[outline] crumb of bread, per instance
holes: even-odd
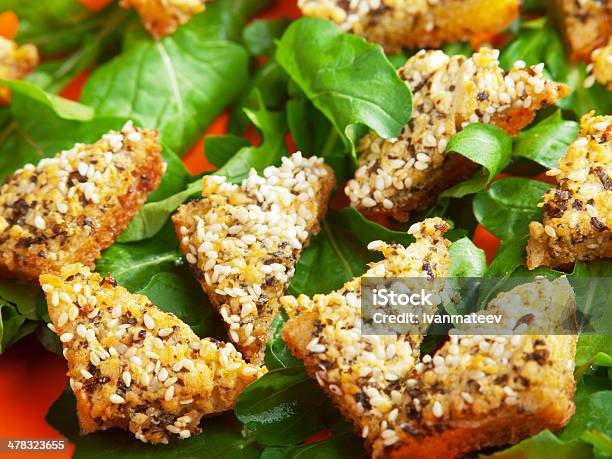
[[[508,72],[501,69],[498,62],[499,51],[485,48],[469,57],[447,55],[441,51],[419,51],[397,72],[413,92],[413,116],[397,138],[386,140],[371,132],[363,137],[359,145],[359,159],[354,178],[348,182],[345,191],[352,205],[367,215],[389,216],[405,222],[411,213],[425,209],[436,200],[439,193],[470,175],[478,166],[460,155],[447,153],[445,149],[451,137],[470,123],[480,122],[495,125],[513,135],[530,122],[538,109],[553,104],[560,98],[568,94],[569,88],[565,85],[547,80],[543,74],[543,64],[527,67],[524,62],[518,60]]]
[[[612,116],[595,116],[591,113],[582,117],[580,131],[578,138],[559,161],[559,167],[548,171],[547,175],[554,177],[557,182],[556,186],[547,191],[543,199],[544,214],[542,222],[531,222],[529,226],[530,238],[527,245],[527,265],[530,270],[539,266],[558,267],[568,267],[576,261],[590,261],[595,259],[612,257]]]
[[[77,144],[70,150],[61,152],[51,158],[42,159],[37,165],[27,164],[6,180],[0,188],[0,273],[28,280],[36,279],[41,273],[57,271],[66,264],[77,262],[93,267],[102,250],[113,244],[117,236],[123,231],[145,202],[148,194],[159,186],[164,167],[156,132],[134,127],[129,121],[120,132],[110,132],[93,144]]]
[[[150,32],[152,36],[158,39],[164,36],[174,33],[179,26],[186,23],[195,15],[201,13],[205,10],[205,6],[206,0],[121,0],[119,5],[125,8],[132,8],[136,10],[140,16],[145,28]]]
[[[76,397],[81,434],[117,427],[131,431],[140,441],[154,443],[167,443],[173,434],[182,440],[202,431],[198,426],[201,417],[232,409],[241,390],[264,373],[265,369],[246,363],[231,343],[224,343],[211,339],[201,339],[183,322],[174,315],[163,311],[151,303],[147,297],[131,293],[117,284],[110,276],[104,278],[80,264],[65,265],[58,274],[44,274],[40,276],[40,282],[47,299],[52,330],[59,336],[67,362],[70,386]]]
[[[596,49],[591,55],[592,61],[592,74],[585,79],[585,85],[588,86],[596,81],[605,86],[608,91],[612,91],[612,39],[610,39],[609,43],[604,47]]]
[[[267,167],[260,177],[254,169],[240,185],[228,183],[223,176],[204,176],[203,199],[183,205],[173,218],[181,249],[203,288],[221,315],[227,327],[230,338],[250,362],[262,362],[266,344],[269,339],[271,324],[278,311],[277,299],[284,294],[295,271],[295,265],[311,236],[320,230],[320,221],[326,213],[328,200],[335,182],[333,170],[317,157],[304,158],[299,152],[289,157],[283,157],[281,167]]]
[[[0,36],[0,79],[22,79],[35,68],[39,61],[38,49],[33,45],[29,44],[21,46],[12,41]],[[10,89],[4,86],[0,86],[0,105],[5,105],[9,103],[10,99]]]

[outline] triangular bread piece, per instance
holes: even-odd
[[[283,157],[281,167],[267,167],[261,177],[253,170],[240,185],[228,183],[223,176],[204,176],[203,199],[182,205],[173,217],[181,249],[200,283],[225,322],[230,338],[250,362],[262,363],[271,325],[278,312],[277,299],[285,293],[303,249],[308,243],[311,236],[319,231],[335,181],[333,170],[317,157],[304,158],[299,152],[289,157]]]
[[[183,322],[174,315],[160,310],[146,296],[131,293],[108,276],[104,278],[80,264],[64,266],[58,275],[42,275],[39,279],[46,296],[53,329],[60,337],[67,361],[71,387],[76,397],[79,422],[83,434],[115,427],[129,430],[142,442],[167,443],[172,434],[184,439],[202,431],[198,426],[201,417],[232,409],[241,390],[264,373],[265,369],[246,363],[231,343],[222,343],[212,339],[201,339]]]

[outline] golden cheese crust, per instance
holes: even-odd
[[[460,41],[475,41],[485,39],[504,30],[519,17],[520,2],[516,0],[502,0],[493,2],[480,0],[359,0],[355,1],[337,0],[299,0],[298,3],[304,15],[329,19],[338,24],[343,31],[349,31],[364,36],[367,40],[381,44],[387,52],[399,52],[402,47],[437,48],[446,43]]]
[[[574,412],[573,397],[575,387],[573,372],[576,335],[454,335],[433,355],[418,356],[422,336],[411,335],[385,336],[362,335],[360,327],[360,279],[356,278],[332,294],[280,298],[290,318],[283,331],[283,338],[295,356],[304,359],[309,374],[319,383],[345,416],[351,420],[374,457],[455,458],[485,447],[512,443],[546,429],[557,430],[565,424]],[[450,262],[447,249],[450,243],[441,236],[446,228],[439,219],[427,219],[413,231],[417,241],[407,248],[376,243],[373,248],[382,248],[386,260],[371,265],[365,277],[411,277],[423,275],[425,259],[429,265],[427,273],[438,277],[447,276]],[[563,278],[552,282],[542,279],[499,295],[486,307],[488,312],[510,311],[517,301],[532,311],[547,305],[562,308],[561,323],[576,313],[573,292],[567,280]]]
[[[612,3],[608,0],[551,0],[551,10],[564,36],[565,40],[573,59],[579,59],[588,60],[593,50],[605,45],[612,35]]]
[[[595,259],[612,257],[612,116],[595,116],[591,113],[581,117],[581,129],[578,139],[569,147],[567,153],[559,160],[559,167],[548,172],[547,175],[555,177],[557,185],[547,191],[541,204],[544,208],[543,222],[531,222],[529,226],[530,236],[527,246],[527,265],[530,270],[540,266],[567,268],[576,261],[590,261]]]
[[[225,322],[230,338],[250,362],[262,363],[266,344],[269,340],[271,323],[278,313],[277,299],[284,294],[294,273],[295,265],[312,234],[318,233],[335,180],[332,169],[317,157],[303,158],[299,152],[285,159],[280,167],[268,167],[261,177],[253,170],[240,186],[227,183],[224,176],[204,176],[203,199],[183,205],[173,217],[181,249],[200,283]]]
[[[359,145],[359,160],[354,179],[350,180],[345,189],[352,205],[367,215],[391,217],[401,221],[408,220],[410,213],[425,209],[437,199],[439,193],[469,176],[478,166],[460,155],[446,153],[445,149],[451,137],[471,122],[481,122],[494,125],[514,135],[533,119],[537,110],[552,104],[570,92],[565,84],[548,81],[542,74],[543,64],[528,67],[521,61],[516,62],[510,71],[500,69],[498,61],[499,51],[483,48],[468,59],[463,56],[449,56],[440,51],[421,51],[409,59],[403,68],[399,69],[398,74],[413,91],[413,116],[397,139],[383,140],[374,131],[364,136]]]
[[[38,49],[34,45],[28,44],[19,46],[14,42],[0,36],[0,79],[22,79],[35,68],[39,61]],[[10,100],[10,89],[4,86],[0,86],[0,105],[8,104]]]
[[[54,157],[41,160],[36,166],[29,164],[20,169],[0,187],[0,274],[31,280],[46,272],[57,272],[63,265],[76,262],[92,267],[102,250],[113,244],[116,238],[126,227],[147,199],[147,194],[159,186],[164,167],[161,155],[161,147],[157,141],[157,132],[135,128],[129,121],[120,132],[109,132],[93,145],[77,144],[70,150],[59,153]]]
[[[140,16],[144,26],[151,34],[154,38],[158,39],[164,36],[174,33],[179,26],[187,22],[195,15],[201,13],[205,10],[205,6],[206,0],[121,0],[119,5],[125,8],[132,8],[136,10]]]
[[[80,264],[65,265],[58,275],[45,274],[39,277],[46,296],[53,330],[59,335],[67,361],[71,387],[76,397],[78,416],[82,434],[118,427],[130,431],[142,442],[167,443],[172,434],[184,439],[201,431],[198,425],[202,416],[218,413],[232,408],[241,390],[264,373],[266,369],[247,364],[232,344],[225,344],[212,339],[201,339],[184,323],[173,314],[164,312],[152,304],[146,296],[133,294],[116,284],[110,276],[104,278]]]

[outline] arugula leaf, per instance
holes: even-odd
[[[496,236],[503,240],[509,240],[519,236],[528,235],[528,224],[532,221],[541,221],[542,209],[536,206],[542,199],[545,192],[550,188],[549,184],[539,181],[516,177],[510,177],[495,181],[489,188],[478,193],[473,202],[473,212],[479,223]]]
[[[565,153],[570,144],[575,141],[579,130],[578,122],[573,121],[563,120],[561,116],[561,111],[558,110],[550,116],[529,129],[522,131],[514,140],[512,155],[516,157],[521,157],[529,159],[549,169],[556,168],[559,160]]]
[[[392,231],[374,222],[368,220],[353,208],[345,208],[340,211],[330,211],[325,219],[321,223],[321,232],[312,238],[310,244],[303,252],[288,290],[288,294],[297,295],[303,293],[311,296],[318,293],[327,293],[342,286],[346,282],[364,273],[367,268],[367,263],[381,259],[380,254],[368,251],[367,247],[368,243],[374,240],[382,240],[388,242],[397,242],[406,245],[413,241],[412,237],[405,233]],[[327,273],[323,277],[320,273]]]
[[[132,117],[145,127],[160,129],[160,140],[174,151],[181,154],[196,141],[201,133],[241,91],[248,81],[247,65],[248,59],[246,51],[235,43],[199,32],[206,23],[212,10],[197,16],[179,28],[177,32],[158,41],[149,40],[140,42],[96,70],[89,79],[83,91],[82,100],[95,108],[98,115]]]
[[[103,456],[112,456],[116,458],[150,459],[154,458],[173,459],[182,459],[188,457],[212,457],[222,459],[254,459],[260,456],[259,447],[256,442],[253,435],[243,431],[240,425],[230,413],[225,414],[203,421],[203,433],[185,440],[172,440],[169,445],[157,445],[145,444],[134,438],[133,434],[116,429],[98,432],[84,436],[80,436],[76,413],[76,400],[71,390],[67,388],[56,402],[51,407],[45,420],[77,446],[73,458],[83,458]]]
[[[92,142],[111,129],[120,129],[126,120],[115,118],[93,118],[93,113],[90,108],[62,98],[46,93],[31,83],[24,81],[8,82],[12,90],[12,102],[10,108],[12,118],[0,132],[0,178],[12,175],[16,169],[27,163],[37,164],[42,158],[51,156],[60,151],[70,148],[77,142]]]
[[[303,367],[290,367],[271,371],[258,380],[249,385],[241,394],[235,406],[236,417],[249,429],[254,432],[258,441],[264,444],[278,446],[296,444],[325,427],[323,416],[323,408],[327,401],[326,397],[313,379],[309,378]]]
[[[562,441],[548,430],[544,430],[538,434],[526,439],[507,449],[484,457],[491,459],[513,459],[518,458],[541,459],[547,459],[551,457],[558,459],[573,459],[577,458],[586,459],[593,457],[590,445],[580,441],[574,440],[566,442]]]
[[[110,273],[117,282],[131,291],[137,291],[144,288],[155,274],[162,272],[171,272],[178,266],[182,265],[182,255],[179,249],[172,222],[167,222],[155,237],[143,241],[130,243],[116,243],[104,252],[102,257],[96,262],[96,270],[103,275]]]
[[[270,20],[255,20],[244,29],[243,34],[243,41],[250,54],[254,56],[269,56],[273,54],[276,48],[275,41],[281,37],[290,22],[288,18],[281,18]]]
[[[482,190],[500,172],[509,164],[512,148],[512,141],[511,136],[498,127],[482,123],[472,123],[452,136],[446,148],[447,153],[452,152],[460,154],[473,162],[482,166],[486,171],[478,171],[469,179],[457,184],[441,193],[440,198],[451,197],[459,198]]]
[[[166,169],[161,182],[159,188],[148,195],[147,202],[156,202],[167,198],[185,189],[189,183],[194,180],[186,170],[184,165],[177,155],[168,148],[164,146],[162,152],[162,157],[166,166]]]
[[[273,321],[271,329],[271,337],[266,346],[265,357],[265,363],[268,369],[272,370],[280,368],[294,367],[303,365],[303,362],[292,355],[282,338],[282,333],[284,325],[288,319],[286,312],[281,308],[278,316]]]
[[[278,43],[276,58],[279,63],[317,108],[328,118],[354,151],[357,141],[365,131],[364,126],[370,127],[384,138],[391,138],[398,135],[410,118],[412,105],[410,90],[401,80],[379,46],[370,44],[363,39],[351,34],[344,34],[330,21],[311,18],[302,18],[292,23]]]

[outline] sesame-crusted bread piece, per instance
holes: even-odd
[[[544,207],[543,222],[531,222],[529,226],[530,238],[527,245],[527,267],[531,269],[542,266],[567,268],[576,261],[590,261],[595,259],[612,257],[612,116],[594,116],[592,112],[581,118],[581,130],[578,138],[559,161],[559,168],[547,171],[547,175],[555,177],[557,185],[546,192],[543,202],[538,205]]]
[[[140,16],[144,26],[151,34],[154,38],[158,39],[164,36],[174,33],[179,26],[186,23],[195,15],[201,13],[205,10],[205,6],[206,0],[120,0],[120,6],[126,8],[132,8],[136,10]]]
[[[550,10],[563,34],[565,40],[573,59],[588,59],[593,50],[606,44],[612,35],[612,3],[608,0],[551,0]]]
[[[565,84],[548,81],[542,74],[543,64],[528,67],[520,60],[508,71],[501,70],[498,62],[499,50],[484,48],[468,59],[463,56],[449,56],[441,51],[418,51],[397,73],[413,91],[413,116],[397,139],[384,140],[373,131],[362,138],[359,147],[360,156],[354,178],[348,182],[345,190],[353,205],[365,214],[387,216],[403,221],[408,219],[410,213],[425,209],[436,200],[439,193],[467,177],[478,166],[461,155],[444,153],[450,137],[470,123],[479,122],[495,125],[513,135],[530,122],[538,109],[552,104],[570,92]]]
[[[538,335],[527,329],[517,335],[453,335],[433,356],[425,355],[416,368],[416,376],[403,382],[402,401],[394,420],[373,444],[373,456],[395,458],[410,457],[418,459],[452,459],[488,447],[512,444],[546,429],[554,431],[564,426],[575,412],[573,400],[575,385],[573,374],[577,335]],[[556,318],[561,322],[575,319],[576,304],[573,291],[566,277],[552,281],[540,279],[499,294],[484,310],[491,314],[514,310],[519,302],[539,319],[538,330],[555,327],[546,323],[552,319],[550,312],[543,312],[544,309],[557,308],[559,313]],[[537,326],[533,322],[528,328]]]
[[[102,250],[113,244],[116,238],[127,226],[146,200],[148,194],[159,186],[164,167],[157,132],[136,128],[129,121],[120,132],[110,132],[93,144],[76,144],[72,149],[58,153],[55,157],[43,159],[36,166],[29,164],[20,169],[0,187],[0,275],[8,275],[27,280],[36,279],[41,273],[57,271],[65,264],[80,262],[89,267],[93,267]]]
[[[345,416],[351,420],[368,445],[372,444],[395,418],[402,399],[402,385],[415,371],[422,334],[406,335],[362,335],[360,314],[361,292],[361,278],[355,278],[336,291],[326,295],[316,295],[312,298],[302,294],[297,298],[288,295],[279,300],[289,316],[283,331],[283,338],[294,355],[304,360],[309,375],[315,378]],[[447,223],[436,217],[414,225],[409,231],[417,241],[407,247],[397,244],[389,245],[380,241],[374,241],[368,247],[373,250],[380,250],[385,258],[381,261],[370,264],[366,273],[361,277],[410,278],[422,278],[447,277],[450,264],[448,249],[450,242],[442,236],[449,228]],[[437,307],[427,313],[434,313]]]
[[[63,266],[60,274],[45,274],[40,276],[40,282],[46,295],[51,321],[50,328],[59,335],[67,361],[71,387],[76,397],[81,434],[117,427],[130,431],[142,442],[167,443],[172,433],[183,439],[201,431],[198,425],[202,416],[218,413],[232,408],[241,390],[264,373],[265,369],[246,363],[231,343],[222,343],[212,339],[201,339],[183,322],[174,315],[160,310],[146,296],[134,294],[116,284],[110,276],[104,278],[80,264]]]
[[[34,69],[39,61],[38,49],[33,45],[29,44],[21,46],[12,41],[0,36],[0,79],[21,79]],[[0,105],[6,105],[10,100],[10,89],[4,86],[0,86]]]
[[[304,158],[299,152],[283,158],[281,167],[267,167],[260,177],[254,169],[240,185],[228,183],[223,176],[206,176],[203,180],[203,199],[183,205],[173,217],[181,249],[200,283],[225,322],[230,338],[250,362],[261,363],[269,337],[271,324],[278,312],[277,299],[285,293],[295,270],[295,265],[311,236],[320,230],[320,221],[326,213],[329,197],[335,182],[333,170],[317,157]]]
[[[524,335],[453,335],[433,356],[425,355],[419,360],[420,336],[369,336],[360,334],[360,279],[354,279],[338,291],[328,295],[285,297],[280,300],[290,318],[283,331],[283,338],[295,356],[304,359],[307,370],[355,427],[375,457],[409,457],[419,459],[451,459],[485,447],[512,443],[547,428],[555,430],[564,425],[573,413],[575,335],[546,336],[528,334],[531,330],[523,330]],[[408,247],[382,245],[385,260],[371,266],[366,276],[422,276],[420,265],[424,253],[429,253],[435,275],[448,275],[448,242],[435,232],[427,234],[436,224],[426,219],[424,231],[416,233],[417,242]],[[566,279],[551,281],[542,279],[497,296],[487,307],[488,312],[495,313],[516,307],[517,300],[533,311],[541,306],[548,308],[559,306],[564,313],[558,320],[565,321],[576,312],[572,289]]]
[[[592,75],[594,79],[607,88],[607,90],[612,91],[612,37],[606,46],[596,49],[592,54]],[[585,80],[585,84],[590,83]]]
[[[367,40],[381,44],[387,52],[398,52],[403,47],[422,47],[439,48],[443,43],[481,39],[505,30],[519,15],[520,2],[516,0],[499,0],[495,2],[480,0],[354,0],[297,0],[304,15],[318,17],[332,20],[344,31],[349,31],[364,36]]]

